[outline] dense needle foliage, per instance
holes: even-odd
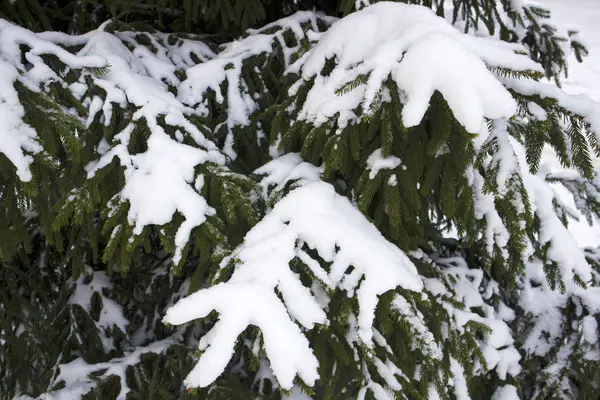
[[[600,389],[600,256],[595,249],[579,249],[566,227],[571,219],[600,217],[600,183],[593,161],[600,151],[600,106],[585,98],[567,95],[559,88],[571,53],[580,60],[586,55],[577,33],[552,25],[549,10],[513,0],[420,0],[370,5],[364,0],[14,0],[0,3],[0,398],[151,399],[355,399],[551,399],[594,399]],[[541,157],[544,149],[551,149],[563,168],[550,168]]]

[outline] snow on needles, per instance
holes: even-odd
[[[169,40],[166,34],[145,35],[155,49],[156,53],[137,43],[133,32],[108,33],[105,29],[110,20],[85,35],[73,36],[57,32],[35,33],[0,19],[0,118],[7,129],[0,131],[0,150],[14,165],[21,181],[30,181],[32,177],[29,167],[35,154],[42,150],[35,131],[23,122],[24,112],[14,86],[17,79],[32,91],[44,90],[52,82],[58,82],[84,104],[87,113],[76,118],[89,127],[97,116],[106,126],[110,125],[115,104],[124,109],[135,106],[131,122],[108,143],[105,139],[98,149],[98,158],[86,167],[89,179],[117,158],[125,169],[126,184],[116,198],[130,203],[128,219],[136,234],[140,234],[146,225],[162,225],[169,222],[177,211],[186,218],[176,233],[174,263],[178,263],[193,228],[203,223],[214,211],[205,200],[190,184],[195,180],[195,166],[208,162],[224,165],[225,157],[188,117],[203,112],[184,105],[169,89],[168,85],[176,86],[180,83],[174,72],[195,65],[192,55],[203,61],[215,55],[204,43],[186,39]],[[131,135],[138,123],[146,123],[149,133],[146,152],[133,155],[128,150]],[[64,65],[65,70],[76,70],[82,72],[77,81],[69,85],[45,63],[42,56],[49,54],[56,56]],[[89,79],[106,93],[105,97],[88,94]],[[178,129],[177,140],[168,135],[159,121],[163,117],[165,124]],[[108,68],[108,73],[93,75],[90,68]],[[181,143],[184,134],[191,137],[196,146]],[[76,54],[60,46],[82,46]],[[22,63],[21,44],[29,48],[24,55],[27,65]]]
[[[186,220],[180,227],[175,238],[176,251],[173,260],[177,265],[181,258],[183,248],[187,242],[193,228],[204,222],[207,215],[213,215],[214,211],[202,196],[189,185],[194,179],[194,170],[197,165],[209,162],[224,164],[225,158],[211,141],[205,138],[198,128],[185,118],[196,111],[186,107],[169,91],[164,83],[148,75],[148,68],[156,78],[161,73],[147,66],[148,62],[155,67],[159,64],[147,54],[140,59],[133,53],[113,34],[99,30],[90,36],[84,48],[79,53],[83,55],[101,55],[110,62],[110,72],[93,80],[108,93],[101,110],[107,124],[110,120],[113,102],[124,105],[128,102],[138,107],[133,116],[134,122],[144,119],[152,133],[148,139],[148,148],[146,152],[132,156],[128,150],[129,139],[134,127],[132,123],[117,135],[115,145],[99,159],[88,166],[88,176],[92,177],[98,170],[108,165],[117,156],[126,170],[126,183],[119,197],[130,202],[128,220],[135,227],[134,234],[140,234],[145,226],[152,224],[161,225],[170,222],[176,210],[181,212]],[[157,121],[162,114],[167,124],[179,127],[204,149],[182,144],[168,136]],[[172,75],[166,70],[166,78]]]
[[[40,56],[44,54],[53,54],[61,58],[66,64],[75,68],[106,66],[106,59],[97,56],[87,57],[80,57],[72,54],[52,43],[42,40],[30,31],[0,19],[0,120],[4,126],[0,133],[0,153],[4,154],[15,166],[18,177],[23,181],[31,181],[32,175],[29,167],[33,159],[31,155],[41,152],[43,148],[37,139],[37,132],[23,121],[25,112],[21,104],[14,84],[18,80],[32,90],[37,90],[39,83],[54,74],[44,63]],[[27,54],[26,61],[31,65],[27,68],[21,63],[21,44],[33,48]]]
[[[329,22],[333,22],[334,18],[311,12],[299,12],[291,16],[281,19],[258,30],[248,30],[249,36],[227,44],[222,52],[212,59],[206,62],[190,68],[186,71],[187,79],[178,87],[178,98],[186,104],[197,107],[202,110],[209,111],[204,101],[209,89],[214,92],[216,101],[220,104],[226,100],[228,107],[228,117],[226,123],[229,132],[227,143],[233,143],[232,129],[236,126],[250,126],[250,115],[258,109],[257,103],[249,91],[247,85],[243,80],[242,66],[247,59],[263,54],[269,54],[274,51],[274,47],[279,43],[286,68],[290,63],[290,58],[301,48],[301,40],[307,37],[301,24],[309,23],[312,28],[311,33],[318,32],[317,19]],[[282,35],[287,31],[291,31],[297,40],[295,45],[287,45]],[[223,151],[234,160],[237,156],[232,147],[228,144]],[[221,86],[223,82],[227,82],[227,93],[222,93]],[[275,28],[279,28],[273,33],[266,33]]]
[[[321,36],[318,44],[289,68],[287,72],[299,72],[306,81],[314,78],[314,83],[298,118],[320,125],[339,113],[338,124],[342,127],[356,117],[352,111],[361,105],[367,111],[376,99],[384,81],[390,76],[397,84],[405,100],[402,117],[405,127],[418,125],[426,112],[431,95],[437,90],[441,92],[458,120],[470,132],[477,133],[480,129],[484,118],[494,119],[511,117],[516,112],[516,101],[487,67],[508,68],[515,71],[542,71],[541,67],[527,56],[525,47],[488,38],[480,38],[461,33],[444,19],[437,16],[429,8],[399,3],[379,2],[340,20]],[[346,94],[337,95],[336,91],[361,76],[368,76],[367,83]],[[326,77],[322,71],[328,59],[335,59],[336,65]]]
[[[171,345],[176,342],[176,338],[169,337],[160,341],[154,342],[146,346],[141,346],[132,351],[128,351],[123,357],[118,358],[114,358],[106,362],[102,362],[94,364],[87,364],[83,358],[78,358],[68,363],[60,365],[60,371],[55,379],[56,382],[64,382],[64,388],[55,390],[49,394],[45,394],[38,399],[45,400],[71,400],[77,398],[81,398],[93,388],[95,379],[104,379],[112,375],[119,376],[121,384],[119,392],[115,398],[119,400],[125,400],[130,390],[126,383],[127,368],[140,363],[141,356],[146,353],[152,353],[159,354],[164,352]]]
[[[17,174],[22,181],[31,181],[32,175],[29,166],[33,159],[26,151],[34,154],[39,152],[43,149],[37,139],[37,134],[33,128],[23,122],[23,117],[25,112],[19,100],[17,92],[14,87],[14,82],[18,79],[19,73],[17,69],[12,65],[4,61],[0,52],[0,119],[4,127],[0,131],[0,153],[4,154],[16,168]]]
[[[228,282],[198,291],[169,309],[164,319],[167,323],[182,324],[198,318],[206,317],[213,309],[220,313],[220,318],[211,331],[200,340],[200,348],[206,351],[185,381],[188,387],[209,385],[222,373],[231,357],[237,337],[249,325],[257,325],[264,335],[265,349],[275,376],[283,388],[290,389],[296,374],[311,386],[318,379],[317,362],[307,340],[294,320],[309,330],[316,324],[327,324],[326,314],[309,289],[302,285],[299,276],[290,269],[289,263],[297,256],[330,290],[338,287],[357,297],[360,310],[358,317],[358,335],[367,346],[373,345],[373,323],[378,296],[398,286],[408,290],[420,291],[423,285],[415,266],[402,251],[387,241],[375,227],[344,197],[337,194],[332,186],[323,182],[313,182],[294,190],[276,204],[272,211],[247,234],[244,241],[231,258],[225,260],[223,265],[232,262],[236,263],[234,273]],[[304,244],[317,252],[325,262],[332,263],[328,272],[302,248]],[[276,293],[280,292],[283,302],[279,299]],[[347,273],[350,266],[355,269]]]

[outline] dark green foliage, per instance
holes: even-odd
[[[35,31],[58,30],[73,33],[85,32],[96,27],[106,19],[113,18],[129,23],[136,23],[140,26],[155,27],[160,30],[183,31],[198,31],[204,33],[212,32],[224,35],[238,34],[250,27],[256,27],[281,18],[298,10],[306,10],[316,7],[330,13],[335,13],[337,0],[309,0],[295,1],[255,0],[162,0],[155,1],[111,0],[84,0],[80,1],[66,0],[20,0],[3,3],[0,7],[0,16],[6,18]]]
[[[252,27],[258,27],[294,13],[299,10],[318,10],[330,15],[344,16],[355,10],[356,0],[158,0],[44,0],[18,0],[3,2],[0,6],[0,16],[35,31],[57,30],[75,34],[90,31],[109,18],[144,28],[154,28],[162,31],[215,33],[225,40]],[[463,20],[466,33],[483,24],[492,35],[499,30],[501,39],[508,41],[519,41],[527,45],[534,60],[540,62],[546,71],[547,76],[558,80],[559,75],[567,70],[566,51],[572,48],[579,60],[588,53],[577,39],[577,32],[569,31],[566,38],[556,35],[556,29],[545,22],[551,12],[537,5],[528,5],[522,11],[513,9],[511,0],[453,0],[453,16],[448,16],[454,22]],[[421,5],[431,8],[440,16],[445,16],[443,0],[402,0],[401,2]],[[501,14],[506,14],[509,20],[503,20]],[[517,32],[526,31],[524,36]]]
[[[388,240],[410,255],[422,277],[438,282],[444,292],[425,289],[423,295],[398,288],[380,295],[374,325],[380,336],[372,349],[346,335],[358,316],[358,300],[341,290],[326,290],[328,324],[304,331],[318,359],[320,379],[312,389],[297,378],[297,386],[316,399],[347,399],[365,388],[367,400],[375,397],[372,382],[394,393],[395,398],[427,399],[433,386],[444,400],[454,398],[449,383],[456,364],[463,369],[472,398],[491,398],[497,387],[506,383],[517,385],[524,398],[543,399],[571,395],[560,379],[577,385],[581,398],[593,399],[599,384],[598,363],[584,356],[594,346],[581,335],[581,319],[595,314],[580,307],[581,297],[566,295],[561,334],[546,357],[522,353],[523,376],[503,380],[494,372],[483,374],[488,368],[481,346],[490,330],[486,313],[517,304],[518,291],[533,283],[525,279],[526,263],[536,257],[545,260],[552,244],[539,241],[541,220],[530,200],[520,169],[503,170],[503,141],[509,136],[524,145],[527,166],[532,173],[538,172],[543,148],[549,144],[565,167],[575,168],[580,174],[549,174],[546,180],[562,184],[574,193],[576,205],[589,221],[600,215],[599,184],[592,161],[600,148],[583,117],[567,110],[554,99],[511,92],[519,104],[519,114],[499,128],[489,121],[489,140],[476,148],[475,139],[456,119],[441,93],[435,92],[421,124],[407,129],[402,123],[402,94],[390,76],[369,109],[354,109],[357,118],[345,127],[337,126],[336,117],[318,126],[297,117],[315,80],[303,81],[293,96],[287,93],[299,76],[284,71],[312,45],[306,37],[297,37],[292,30],[273,26],[263,34],[281,34],[273,42],[273,51],[243,58],[238,89],[257,101],[246,126],[230,126],[228,98],[221,102],[211,88],[193,108],[207,107],[206,115],[186,115],[187,120],[219,151],[231,146],[222,165],[209,161],[196,166],[191,184],[215,211],[194,229],[175,266],[176,234],[186,218],[177,211],[165,225],[146,226],[138,233],[128,214],[132,206],[120,193],[127,179],[127,168],[117,156],[90,174],[90,163],[98,160],[99,146],[123,146],[121,132],[132,130],[125,150],[132,156],[145,154],[153,129],[161,129],[169,138],[196,149],[204,145],[159,114],[154,122],[135,114],[141,107],[114,103],[110,120],[104,121],[100,113],[90,116],[85,101],[106,100],[108,95],[95,79],[110,74],[110,67],[71,69],[53,55],[42,54],[43,61],[57,76],[35,92],[18,80],[14,85],[25,112],[24,122],[36,130],[42,150],[33,155],[31,182],[21,182],[11,161],[0,155],[0,400],[20,394],[36,396],[65,387],[60,366],[81,359],[89,369],[85,399],[114,399],[127,387],[127,399],[281,399],[285,394],[270,373],[261,330],[252,325],[241,334],[226,372],[207,388],[185,389],[182,383],[194,364],[196,340],[216,324],[218,313],[176,329],[161,323],[167,309],[183,296],[228,280],[236,267],[235,249],[270,208],[294,187],[292,183],[262,199],[255,170],[271,159],[273,151],[300,153],[303,160],[323,168],[323,179],[352,201]],[[107,32],[131,32],[134,42],[155,54],[159,45],[173,45],[191,35],[154,36],[155,30],[212,34],[202,38],[217,44],[299,10],[315,9],[339,17],[354,12],[355,0],[179,0],[135,1],[113,0],[18,0],[0,4],[0,16],[35,31],[87,32],[112,17]],[[578,58],[586,53],[573,32],[563,39],[545,22],[547,11],[530,5],[521,12],[510,9],[510,2],[454,0],[453,22],[463,21],[465,32],[483,24],[507,41],[524,43],[551,79],[566,71],[565,52],[572,45]],[[502,246],[485,236],[490,223],[476,211],[476,195],[489,196],[510,239]],[[517,309],[518,317],[509,324],[521,334],[519,347],[538,321],[536,316]],[[543,267],[549,287],[567,292],[558,264],[549,259]],[[306,287],[323,284],[297,256],[290,267]],[[395,376],[403,390],[392,391],[378,367],[387,360],[402,370]],[[372,154],[400,160],[396,167],[373,172],[368,166]],[[501,78],[541,80],[541,73],[493,70]],[[558,373],[538,373],[559,361],[565,346],[573,346],[573,359],[557,367]],[[349,93],[367,83],[367,73],[337,89],[338,96]],[[473,307],[461,293],[461,286],[473,285],[483,300]],[[405,3],[421,4],[444,16],[442,0],[414,0]],[[78,99],[66,87],[84,78],[86,91]],[[106,313],[119,309],[128,323],[106,323]],[[554,206],[564,225],[573,214],[564,204]],[[330,265],[306,245],[302,249],[328,271]],[[337,62],[331,57],[320,75],[329,76]],[[598,286],[598,275],[589,282],[574,280],[584,286]],[[225,94],[232,83],[226,80],[218,88]],[[589,261],[598,263],[596,252],[588,250]],[[183,81],[187,73],[179,68],[174,74]],[[191,53],[194,63],[202,63],[201,55]],[[327,29],[327,20],[317,20],[319,28]],[[508,12],[509,21],[500,19],[500,11]],[[537,105],[548,117],[538,119]],[[32,50],[22,46],[23,59]],[[168,90],[177,95],[177,88],[168,83]],[[445,237],[454,229],[457,240]],[[457,322],[466,314],[469,322]]]

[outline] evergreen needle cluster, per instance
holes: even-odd
[[[518,0],[422,0],[400,1],[336,0],[13,0],[0,3],[0,399],[445,399],[596,399],[600,386],[600,251],[580,248],[568,229],[569,221],[584,218],[591,224],[600,216],[600,179],[593,160],[600,154],[600,105],[585,97],[568,95],[559,87],[571,53],[581,60],[587,52],[575,32],[552,25],[550,10]],[[543,150],[554,152],[563,169],[544,164]]]

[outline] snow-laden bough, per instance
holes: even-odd
[[[237,336],[249,325],[257,325],[263,333],[266,353],[275,376],[283,388],[290,389],[296,374],[308,384],[313,385],[318,377],[318,364],[307,340],[294,320],[309,330],[317,324],[327,324],[326,314],[307,287],[303,286],[298,275],[290,269],[290,262],[298,256],[329,289],[340,288],[356,295],[359,304],[358,333],[362,341],[369,347],[374,343],[372,326],[379,295],[398,287],[413,291],[422,291],[423,284],[414,265],[400,249],[386,240],[376,228],[344,197],[337,194],[332,186],[323,182],[313,182],[294,190],[279,202],[268,215],[247,234],[243,243],[233,255],[239,261],[230,281],[197,292],[182,300],[168,310],[163,322],[179,325],[206,316],[215,309],[221,317],[211,331],[200,340],[200,348],[206,351],[185,382],[188,387],[207,386],[223,372],[232,355]],[[325,270],[301,248],[303,244],[316,251],[325,262],[331,263],[330,271]],[[276,290],[282,295],[283,303],[277,297]]]
[[[338,113],[338,125],[342,127],[356,117],[353,112],[359,106],[368,111],[386,79],[391,75],[405,99],[402,120],[406,127],[419,125],[429,105],[429,100],[436,90],[442,94],[459,122],[470,132],[478,133],[485,118],[495,119],[514,115],[517,107],[516,101],[489,68],[504,68],[516,71],[543,72],[541,66],[530,59],[523,46],[489,38],[475,37],[461,32],[427,7],[388,2],[379,2],[336,22],[320,39],[318,43],[288,69],[288,73],[299,73],[304,81],[315,79],[298,118],[319,125],[328,121]],[[368,76],[367,82],[351,92],[340,95],[337,90],[361,76]],[[336,65],[328,74],[323,73],[326,62],[333,59]]]

